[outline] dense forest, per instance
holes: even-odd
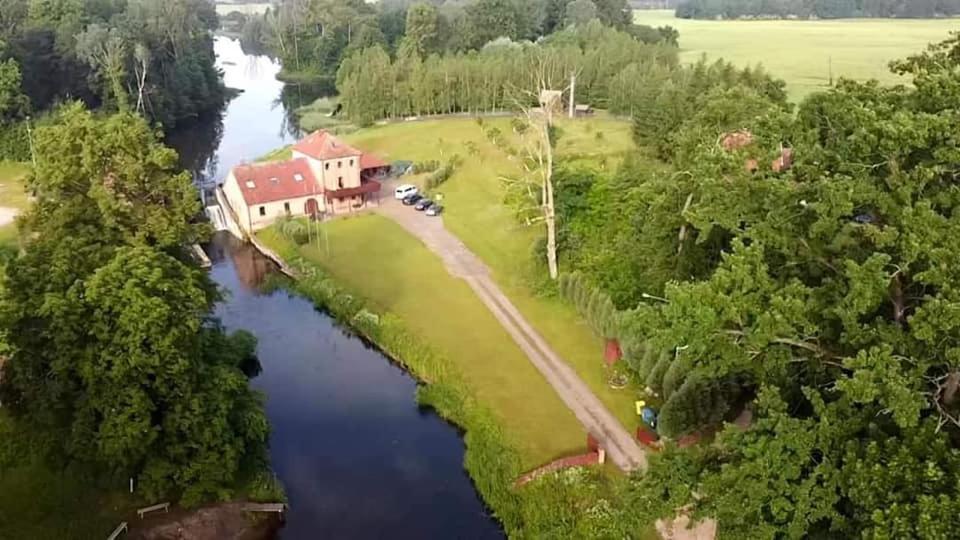
[[[223,105],[225,91],[213,61],[212,32],[218,25],[213,3],[203,0],[0,0],[0,132],[0,158],[27,160],[29,155],[24,119],[31,115],[37,119],[60,103],[71,100],[82,100],[88,107],[109,110],[133,110],[169,129]]]
[[[960,509],[960,418],[958,340],[960,275],[946,263],[960,247],[960,202],[954,184],[959,173],[960,37],[893,64],[895,72],[913,77],[913,85],[890,88],[844,80],[829,91],[809,96],[795,111],[779,96],[741,85],[708,89],[682,102],[691,111],[658,146],[651,146],[649,120],[639,116],[634,124],[641,150],[613,174],[581,162],[564,164],[557,177],[562,268],[582,276],[576,282],[597,288],[589,307],[609,296],[619,310],[618,331],[632,375],[663,400],[657,431],[673,440],[696,433],[706,442],[686,450],[670,445],[635,482],[633,499],[617,520],[637,512],[671,517],[681,507],[718,520],[721,535],[733,538],[954,538],[955,516]],[[748,430],[726,423],[746,408],[754,418]]]
[[[263,16],[244,17],[241,33],[245,44],[252,48],[264,45],[281,59],[286,77],[323,76],[334,77],[343,59],[356,52],[378,45],[392,57],[407,57],[413,54],[423,57],[436,53],[463,53],[480,49],[490,42],[503,38],[513,41],[534,41],[571,25],[584,24],[595,19],[607,26],[628,32],[646,42],[660,41],[665,34],[667,40],[676,41],[676,33],[669,29],[656,29],[632,24],[632,13],[625,0],[498,0],[432,1],[388,0],[371,4],[362,0],[286,0]]]
[[[955,16],[960,14],[960,0],[684,0],[676,6],[676,16],[682,18],[714,19],[769,18],[814,18],[827,19],[861,17],[900,18],[926,18]]]
[[[708,65],[704,61],[688,68],[678,64],[674,33],[667,31],[655,43],[645,43],[630,33],[606,27],[598,19],[553,33],[536,44],[501,39],[490,43],[479,51],[438,55],[400,54],[394,59],[380,46],[368,48],[345,59],[338,72],[337,85],[344,110],[357,123],[364,124],[383,118],[395,118],[411,115],[510,110],[536,100],[529,89],[537,87],[540,78],[551,88],[566,89],[571,73],[577,74],[577,101],[608,109],[613,113],[650,119],[650,129],[670,128],[669,115],[685,113],[686,90],[693,96],[717,84],[748,84],[779,98],[783,97],[783,87],[759,68],[737,69],[723,61]]]

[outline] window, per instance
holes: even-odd
[[[270,180],[272,184],[277,185],[279,184],[279,178],[277,177],[271,177]]]
[[[245,183],[246,187],[249,189],[255,189],[256,186],[254,181],[252,180],[247,180]]]
[[[342,168],[342,161],[338,161],[338,168]]]
[[[354,166],[354,160],[352,159],[350,159],[349,164],[351,167]]]
[[[261,206],[260,208],[259,206],[259,215],[262,216],[266,216],[266,210],[265,206]]]
[[[325,164],[325,170],[329,170],[330,166],[330,163],[328,162],[326,163]]]
[[[341,189],[345,188],[344,187],[343,181],[343,177],[341,176],[342,177],[338,177],[338,187]]]
[[[295,173],[294,176],[294,180],[297,182],[302,182],[304,179],[303,175],[300,173]]]
[[[289,202],[285,202],[284,205],[284,209],[287,214],[289,214],[291,211]]]

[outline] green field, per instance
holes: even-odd
[[[711,58],[724,58],[741,66],[761,64],[775,75],[786,80],[791,98],[797,101],[809,93],[828,87],[831,68],[835,79],[840,76],[860,80],[875,78],[890,84],[904,81],[889,72],[886,65],[891,61],[919,51],[929,43],[946,39],[950,31],[960,30],[960,19],[918,20],[858,19],[803,21],[772,20],[768,21],[717,21],[677,19],[671,10],[635,11],[635,22],[656,26],[670,25],[680,30],[681,60],[694,62],[704,54]]]

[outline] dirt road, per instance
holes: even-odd
[[[444,228],[442,219],[429,217],[408,207],[404,207],[397,201],[385,197],[377,212],[392,219],[420,240],[432,251],[440,257],[451,274],[465,280],[535,366],[547,380],[589,433],[596,437],[612,462],[625,471],[645,469],[647,464],[645,454],[630,434],[605,407],[582,380],[525,319],[492,279],[489,268],[455,236]]]

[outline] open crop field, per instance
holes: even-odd
[[[681,59],[691,63],[704,54],[713,59],[723,57],[741,66],[761,64],[772,73],[786,81],[791,99],[797,101],[812,92],[828,87],[831,70],[835,79],[841,76],[858,80],[874,78],[890,84],[903,81],[888,71],[888,62],[922,50],[928,43],[945,40],[951,31],[960,30],[960,19],[917,20],[855,19],[803,21],[772,20],[768,21],[717,21],[676,19],[672,10],[635,11],[635,22],[655,26],[671,25],[680,31]]]

